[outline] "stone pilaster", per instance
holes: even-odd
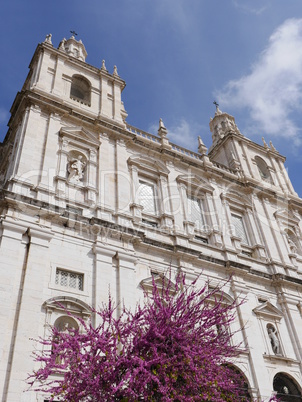
[[[24,261],[23,270],[20,289],[18,297],[18,304],[15,315],[16,325],[16,338],[13,338],[14,346],[14,352],[11,358],[11,372],[14,374],[9,379],[7,386],[7,401],[17,401],[15,394],[19,387],[19,383],[24,381],[24,373],[30,372],[32,368],[32,362],[30,358],[33,350],[33,343],[32,338],[36,338],[41,334],[41,321],[43,318],[40,311],[44,301],[44,288],[49,278],[45,278],[45,270],[43,267],[43,262],[49,259],[49,243],[52,237],[51,229],[39,227],[35,227],[28,230],[28,239],[29,239],[27,255]]]
[[[137,259],[133,253],[134,252],[128,252],[118,251],[117,255],[119,276],[119,281],[118,285],[119,289],[120,301],[128,308],[135,309],[137,299],[136,294],[136,283],[135,278],[136,280],[135,274],[136,272],[135,267],[135,263]]]

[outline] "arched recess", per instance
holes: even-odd
[[[251,388],[247,379],[243,372],[236,366],[232,364],[231,364],[224,365],[229,368],[235,375],[239,377],[240,381],[240,389],[239,387],[240,393],[240,397],[241,397],[243,401],[251,401],[253,400],[251,394]]]
[[[217,290],[214,284],[209,286],[209,291],[210,295],[208,299],[209,304],[211,308],[215,308],[215,306],[219,304],[226,309],[225,313],[220,315],[220,322],[216,324],[216,328],[217,332],[220,336],[223,335],[225,336],[228,344],[234,345],[238,345],[243,342],[243,338],[242,329],[240,323],[238,311],[233,315],[235,312],[235,307],[237,310],[237,301],[233,297],[233,296],[220,289],[217,283]],[[233,307],[230,311],[231,305]]]
[[[58,296],[60,297],[55,297],[44,302],[43,307],[46,312],[46,323],[51,325],[55,325],[59,330],[63,330],[67,326],[72,328],[81,329],[81,323],[76,319],[79,318],[86,322],[91,315],[91,308],[84,302],[78,299],[72,297],[66,296]],[[70,312],[71,316],[67,314]]]
[[[91,102],[91,84],[89,80],[82,76],[77,74],[76,74],[72,76],[72,77],[70,93],[70,98],[87,105],[90,106]]]
[[[54,321],[54,326],[58,331],[63,332],[66,330],[74,329],[75,330],[79,330],[79,326],[78,323],[75,318],[72,317],[67,315],[63,315],[56,319],[55,323]]]
[[[298,384],[291,376],[286,373],[281,372],[276,374],[273,380],[273,388],[275,392],[277,392],[276,396],[282,402],[297,402],[302,401],[301,390],[300,386]]]

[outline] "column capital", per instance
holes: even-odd
[[[2,236],[5,237],[9,237],[21,241],[22,239],[23,234],[27,231],[28,227],[21,224],[17,221],[15,222],[4,220],[1,223],[2,232]]]
[[[106,257],[110,257],[112,258],[116,255],[117,251],[116,249],[103,243],[103,242],[97,240],[93,246],[93,251],[97,256],[101,255]]]
[[[117,254],[117,258],[121,264],[121,262],[127,263],[127,268],[135,270],[133,269],[135,269],[134,265],[137,260],[137,258],[132,251],[128,253],[123,251],[118,251]],[[133,264],[133,266],[129,266],[128,264]]]
[[[30,244],[34,244],[45,247],[49,247],[49,243],[51,239],[52,239],[54,234],[53,233],[50,228],[34,227],[36,228],[30,227],[28,233],[30,240]]]

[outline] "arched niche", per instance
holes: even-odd
[[[85,176],[87,163],[87,159],[85,155],[83,153],[76,150],[71,150],[68,154],[68,162],[67,167],[68,181],[72,183],[77,183],[85,181]]]
[[[301,389],[297,382],[289,375],[286,373],[281,372],[276,374],[273,380],[273,388],[276,393],[277,398],[279,398],[281,402],[297,402],[302,401],[301,393]]]
[[[270,341],[272,350],[275,355],[282,355],[281,346],[278,333],[274,325],[270,323],[269,322],[266,326],[266,328]]]
[[[65,327],[67,330],[67,327],[81,330],[81,320],[87,322],[87,321],[91,315],[91,308],[84,302],[78,299],[72,297],[66,296],[58,296],[48,300],[44,302],[43,306],[42,306],[46,313],[46,324],[49,325],[54,326],[61,331]]]
[[[71,330],[71,329],[75,330],[79,330],[79,326],[78,323],[75,318],[72,317],[67,315],[63,315],[63,316],[58,317],[54,323],[54,326],[58,331],[63,332],[67,330]]]
[[[250,390],[251,388],[247,379],[247,378],[241,370],[236,366],[232,364],[226,364],[225,366],[229,369],[231,373],[235,373],[233,374],[239,377],[240,383],[240,388],[239,386],[240,393],[240,397],[245,401],[253,401]]]

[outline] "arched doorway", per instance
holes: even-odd
[[[302,401],[301,391],[299,386],[298,385],[295,380],[294,380],[288,375],[284,373],[279,373],[275,375],[273,382],[273,387],[274,391],[277,391],[277,397],[280,398],[280,401],[285,402],[298,402]]]

